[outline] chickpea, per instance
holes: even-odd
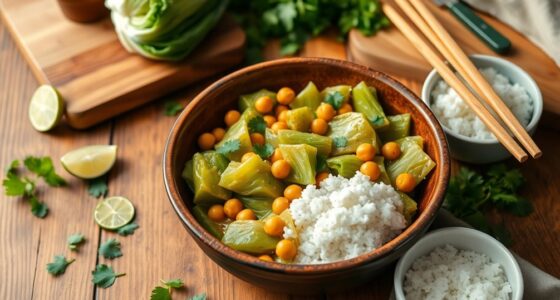
[[[276,237],[282,237],[284,230],[284,226],[286,226],[285,222],[278,216],[274,216],[267,219],[264,224],[264,229],[265,233],[271,236]]]
[[[257,219],[255,214],[254,213],[251,209],[242,209],[236,216],[236,220],[255,220]]]
[[[325,172],[321,172],[316,175],[316,185],[319,186],[322,181],[327,178],[330,174],[328,172],[324,171]]]
[[[243,206],[242,202],[238,199],[234,198],[231,198],[225,202],[223,209],[226,216],[231,219],[235,220],[239,212],[243,210]]]
[[[204,133],[200,135],[198,139],[198,143],[199,147],[203,150],[209,150],[213,148],[215,144],[216,140],[215,136],[213,134],[209,133]]]
[[[283,129],[287,129],[288,127],[287,123],[282,121],[279,121],[275,123],[271,126],[271,128],[273,131],[277,131]]]
[[[239,120],[241,115],[239,111],[235,110],[231,110],[227,112],[224,118],[224,121],[225,123],[228,127],[234,124]]]
[[[262,256],[257,257],[261,260],[269,262],[274,262],[274,261],[270,255],[260,255]]]
[[[301,197],[302,189],[299,185],[294,184],[290,184],[292,185],[287,186],[284,191],[284,197],[291,201],[293,200]]]
[[[287,198],[283,197],[279,197],[275,199],[272,204],[272,212],[277,215],[281,214],[284,210],[288,209],[290,202]]]
[[[244,154],[243,155],[241,159],[241,161],[242,163],[248,160],[254,156],[257,156],[257,154],[253,152],[248,152]]]
[[[395,183],[398,190],[407,193],[411,192],[414,190],[416,183],[414,176],[409,173],[402,173],[397,176]]]
[[[374,162],[370,161],[367,161],[362,164],[360,168],[360,172],[369,177],[371,181],[374,181],[378,179],[381,173],[379,166]]]
[[[216,140],[216,142],[218,142],[222,140],[225,134],[225,129],[219,127],[212,130],[212,134],[213,134]]]
[[[324,120],[328,122],[333,119],[336,114],[336,112],[331,104],[325,103],[323,103],[317,108],[316,113],[317,117]]]
[[[356,155],[360,160],[365,161],[371,161],[375,157],[376,151],[375,147],[372,144],[368,143],[364,143],[359,145],[356,151]]]
[[[277,120],[275,116],[269,115],[265,115],[263,118],[266,123],[268,128],[270,128]]]
[[[217,204],[210,207],[207,214],[210,219],[216,222],[220,222],[224,220],[225,218],[224,206]]]
[[[353,110],[352,106],[348,103],[344,103],[338,110],[338,115],[350,112],[354,111]]]
[[[285,105],[277,105],[275,109],[275,113],[277,118],[279,117],[280,113],[284,111],[288,111],[289,109],[289,107]]]
[[[316,119],[312,121],[311,126],[311,132],[317,134],[321,135],[325,135],[327,133],[328,129],[328,124],[325,120],[321,119]]]
[[[276,148],[273,153],[271,157],[270,156],[270,161],[273,163],[279,160],[283,159],[282,153],[281,152],[279,148]]]
[[[399,145],[395,142],[389,142],[385,144],[384,144],[381,150],[382,154],[386,159],[390,160],[394,160],[398,158],[401,154],[401,150]]]
[[[295,93],[291,88],[287,87],[283,87],[278,91],[276,96],[277,100],[280,104],[287,105],[289,105],[295,98]]]
[[[260,133],[255,133],[257,132],[250,134],[251,143],[254,145],[256,144],[260,145],[264,145],[265,141],[265,137]]]
[[[274,105],[274,101],[268,96],[263,96],[258,99],[255,103],[255,109],[260,113],[264,114],[268,113],[272,111]]]
[[[281,159],[274,162],[271,167],[271,171],[273,176],[278,179],[284,179],[289,176],[289,175],[291,171],[291,167],[287,160]]]
[[[276,246],[276,255],[280,258],[284,260],[289,261],[293,259],[296,256],[297,252],[296,246],[293,240],[286,239],[282,239]]]
[[[287,122],[287,118],[289,111],[290,110],[285,110],[281,112],[277,115],[278,121],[285,122]]]

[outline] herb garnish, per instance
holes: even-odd
[[[116,279],[117,278],[126,275],[126,273],[122,273],[116,274],[112,267],[102,264],[96,266],[96,269],[92,273],[93,277],[92,282],[96,285],[103,288],[107,288],[113,285]]]
[[[52,161],[51,157],[37,157],[29,156],[24,159],[24,164],[29,171],[35,174],[40,177],[50,186],[56,187],[66,185],[66,181],[56,173]]]
[[[179,103],[175,101],[168,101],[164,103],[164,114],[167,116],[174,116],[178,114],[179,112],[183,110],[183,106]]]
[[[139,228],[139,225],[133,222],[123,226],[117,229],[117,233],[122,236],[132,235],[137,228]]]
[[[270,144],[267,143],[263,145],[255,144],[253,147],[253,149],[254,153],[258,154],[262,159],[266,159],[270,157],[273,153],[274,151],[274,147]]]
[[[76,260],[74,259],[67,260],[63,255],[55,255],[54,258],[53,262],[47,264],[47,272],[53,275],[56,276],[63,274],[68,266],[73,262]]]
[[[69,249],[74,250],[72,251],[77,250],[77,247],[84,242],[85,242],[85,237],[84,235],[80,233],[76,233],[76,234],[71,235],[68,237],[67,242]]]
[[[172,279],[174,280],[169,280],[167,281],[161,280],[164,286],[157,286],[153,289],[151,293],[150,300],[171,300],[171,297],[172,289],[176,289],[181,288],[185,285],[181,279]]]
[[[106,258],[111,259],[116,258],[122,256],[121,246],[120,242],[115,239],[110,239],[103,243],[101,244],[99,250],[99,254]]]
[[[258,115],[249,120],[248,125],[247,123],[250,132],[253,133],[259,133],[264,134],[266,129],[267,125],[262,116]]]
[[[337,110],[341,107],[344,102],[344,96],[338,91],[332,91],[328,93],[325,98],[325,102],[331,105]]]
[[[241,146],[241,144],[239,140],[230,140],[228,141],[227,141],[220,147],[216,149],[217,152],[224,155],[235,152],[239,150]]]
[[[95,178],[88,181],[88,194],[96,198],[103,197],[107,194],[108,191],[107,178],[106,176],[102,176]]]
[[[333,142],[336,148],[343,148],[347,146],[348,142],[347,138],[343,136],[336,136],[338,137],[333,137]]]

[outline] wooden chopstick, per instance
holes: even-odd
[[[429,10],[421,0],[410,0],[410,2],[403,0],[395,0],[401,8],[413,22],[436,47],[459,73],[479,95],[481,99],[491,107],[520,142],[534,158],[542,157],[542,152],[512,112],[497,94],[489,83],[479,71],[462,49],[437,19]],[[412,7],[410,3],[416,8],[416,12]]]
[[[477,99],[471,92],[459,79],[428,44],[417,34],[414,30],[399,14],[393,7],[387,4],[383,4],[382,8],[384,12],[391,21],[412,43],[436,70],[440,75],[462,98],[496,137],[500,142],[518,161],[523,162],[527,160],[528,156],[525,152],[484,106]]]

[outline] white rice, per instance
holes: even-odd
[[[448,300],[459,299],[475,299],[479,300],[492,299],[509,299],[512,289],[501,265],[493,262],[485,255],[473,251],[459,250],[450,245],[437,248],[425,256],[418,258],[406,273],[404,281],[404,291],[407,300],[424,299],[444,299]]]
[[[445,81],[440,80],[435,86],[431,93],[431,108],[440,122],[446,127],[457,134],[478,139],[495,139],[494,135],[490,132],[484,124],[469,107]],[[511,84],[507,77],[498,72],[493,68],[479,69],[484,77],[491,83],[492,87],[510,109],[523,126],[527,126],[531,119],[533,112],[533,102],[529,96],[525,88],[517,83]]]
[[[406,226],[406,221],[402,213],[403,205],[400,197],[392,186],[381,183],[371,182],[367,176],[358,171],[353,178],[349,179],[339,176],[330,176],[321,183],[321,187],[317,188],[313,185],[309,185],[303,190],[301,198],[293,201],[289,208],[295,223],[299,236],[299,242],[298,253],[293,262],[303,264],[318,264],[332,262],[352,258],[375,249],[397,236]],[[284,238],[294,238],[294,234],[286,227]]]

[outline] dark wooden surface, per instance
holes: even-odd
[[[110,172],[109,195],[121,195],[129,197],[137,209],[137,221],[141,227],[132,236],[124,237],[99,229],[93,220],[92,213],[97,200],[88,195],[85,183],[70,176],[57,163],[57,169],[69,182],[69,187],[40,189],[41,198],[50,206],[50,214],[44,219],[38,219],[31,214],[28,205],[20,200],[0,195],[0,299],[148,299],[151,289],[158,284],[160,279],[183,278],[187,287],[174,294],[176,300],[204,292],[212,299],[305,299],[281,294],[272,294],[243,282],[225,272],[204,255],[181,226],[166,197],[162,180],[161,161],[165,139],[175,118],[163,116],[163,101],[175,97],[184,104],[197,90],[191,89],[142,107],[113,120],[85,131],[75,131],[64,125],[47,134],[40,134],[33,130],[27,119],[28,101],[38,84],[5,28],[0,23],[0,166],[3,170],[11,160],[29,155],[49,155],[57,161],[60,156],[71,149],[89,144],[115,144],[119,146],[117,166]],[[535,204],[535,212],[529,217],[496,216],[505,221],[515,240],[512,250],[554,276],[560,277],[560,205],[558,201],[560,158],[557,153],[560,149],[560,132],[541,125],[535,138],[545,155],[538,161],[532,160],[520,166],[528,181],[524,194]],[[318,299],[387,299],[392,287],[392,274],[389,270],[385,276],[374,278],[365,287],[332,295],[319,295]],[[98,262],[106,263],[127,275],[118,279],[114,286],[107,289],[96,288],[91,282],[91,272]],[[302,55],[345,58],[344,46],[330,40],[319,39],[309,42]],[[113,237],[121,241],[124,256],[111,261],[96,256],[99,243]],[[46,264],[58,253],[77,259],[62,276],[54,278],[45,271]],[[78,253],[67,250],[66,236],[79,231],[87,236],[87,241]],[[420,85],[405,78],[398,78],[418,93]]]

